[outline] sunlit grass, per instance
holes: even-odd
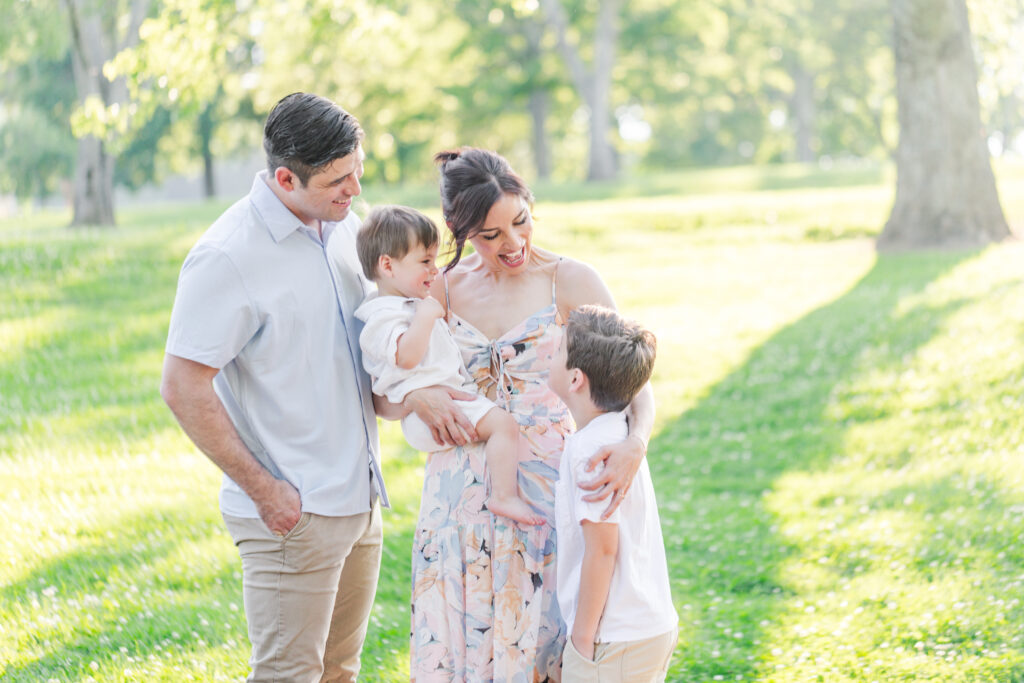
[[[1019,427],[1024,403],[1024,245],[1007,244],[980,251],[877,255],[871,244],[889,209],[891,170],[864,167],[825,174],[802,167],[681,172],[605,186],[538,187],[536,243],[591,263],[603,274],[621,309],[652,327],[660,341],[655,386],[660,415],[649,457],[658,491],[681,637],[669,678],[674,681],[1024,681],[1024,549],[1024,434]],[[178,269],[187,250],[224,203],[125,211],[116,230],[68,231],[63,213],[0,223],[0,510],[7,526],[0,543],[0,678],[13,681],[160,681],[244,679],[248,655],[238,558],[217,512],[218,471],[184,437],[157,394],[162,351]],[[395,507],[385,518],[384,566],[363,659],[366,681],[408,679],[409,555],[424,462],[389,424],[384,428],[385,472]],[[1001,188],[1011,223],[1024,219],[1024,171],[999,164]],[[438,217],[426,189],[365,189],[368,201],[404,201],[420,192],[422,206]]]

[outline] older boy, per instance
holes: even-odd
[[[643,462],[621,506],[603,522],[604,503],[586,503],[575,482],[593,476],[585,470],[589,457],[602,446],[623,440],[628,432],[624,409],[651,378],[657,345],[653,334],[607,308],[584,306],[571,313],[563,340],[551,366],[548,383],[570,409],[578,430],[566,440],[556,492],[557,586],[559,605],[570,634],[563,655],[563,683],[579,681],[628,681],[632,683],[664,681],[677,638],[678,618],[671,600],[666,560],[655,496],[647,462]]]

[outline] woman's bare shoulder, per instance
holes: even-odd
[[[561,257],[557,267],[556,281],[557,303],[563,315],[567,315],[570,311],[582,305],[595,304],[615,308],[614,299],[597,270],[589,264],[569,257]]]

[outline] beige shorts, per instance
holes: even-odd
[[[437,444],[433,438],[430,429],[415,413],[411,413],[401,421],[403,434],[408,442],[414,449],[424,452],[432,452],[446,447]],[[495,408],[496,404],[482,395],[478,395],[475,399],[467,401],[457,401],[456,404],[475,427],[489,411]]]
[[[673,630],[660,636],[636,641],[599,643],[595,646],[594,661],[582,656],[573,645],[571,638],[567,638],[562,661],[562,683],[663,683],[666,679],[668,667],[678,639],[678,630]]]

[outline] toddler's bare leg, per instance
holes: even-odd
[[[487,502],[488,509],[494,514],[504,516],[525,524],[537,525],[543,523],[543,517],[536,513],[518,494],[518,450],[521,438],[519,426],[511,415],[502,409],[495,407],[486,414],[476,425],[477,434],[485,441],[485,454],[492,492]]]

